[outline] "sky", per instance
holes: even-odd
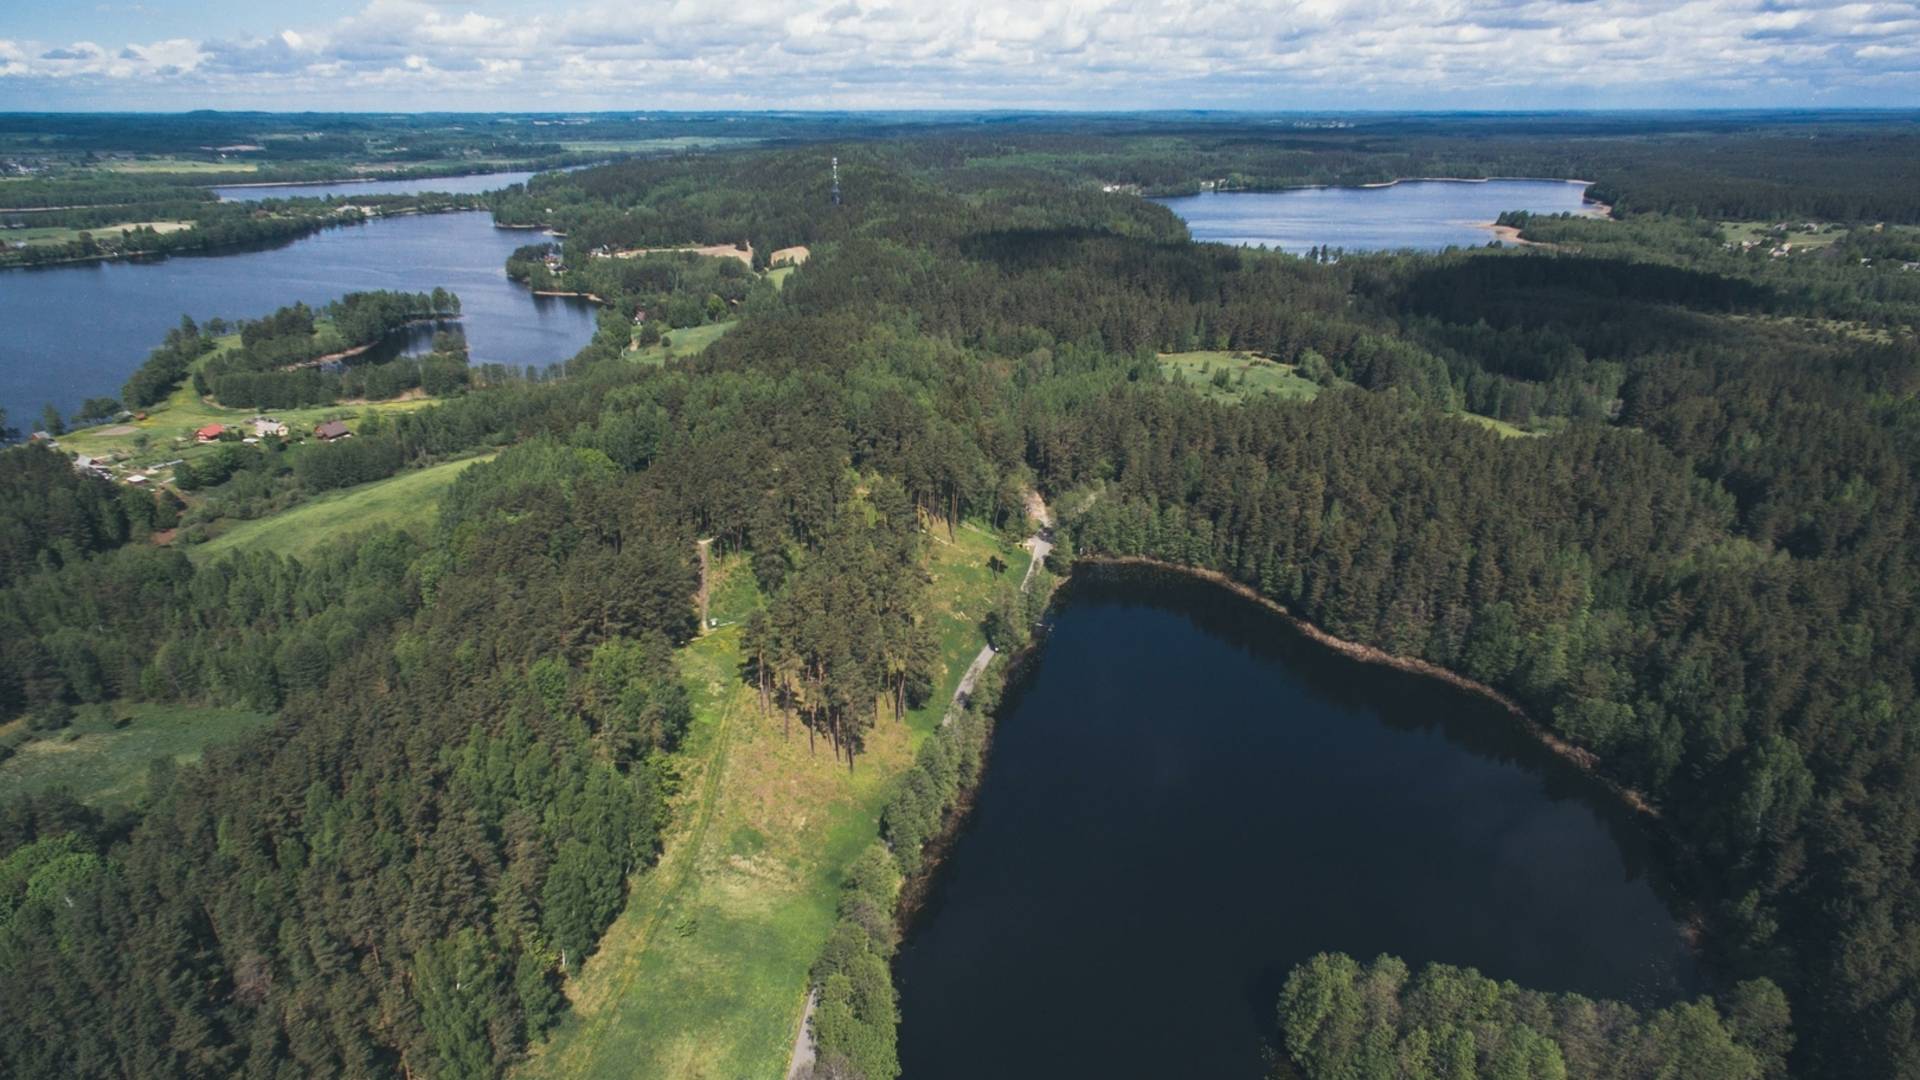
[[[546,0],[310,0],[297,4],[241,0],[146,0],[137,4],[78,0],[0,0],[0,111],[121,109],[450,110],[1011,108],[1016,109],[1556,109],[1571,108],[1920,107],[1920,1],[1827,3],[1774,0],[1162,0]]]

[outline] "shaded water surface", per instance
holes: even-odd
[[[908,1080],[972,1077],[1180,1076],[1256,1078],[1286,972],[1320,950],[1468,965],[1530,987],[1661,1005],[1699,989],[1699,975],[1655,879],[1650,842],[1606,792],[1525,737],[1496,706],[1443,684],[1344,659],[1304,640],[1271,613],[1211,585],[1154,572],[1083,568],[1055,608],[1054,628],[1005,704],[974,814],[950,853],[898,959],[902,1063]]]

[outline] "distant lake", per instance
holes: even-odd
[[[590,340],[597,324],[594,306],[576,299],[539,297],[505,278],[504,261],[514,248],[540,239],[535,233],[494,228],[489,213],[466,212],[376,219],[365,224],[336,227],[272,248],[224,254],[183,256],[152,262],[112,262],[0,271],[0,406],[16,429],[35,429],[46,401],[70,415],[86,397],[119,396],[122,384],[185,313],[199,321],[258,317],[298,300],[317,307],[350,291],[379,290],[427,291],[441,285],[461,296],[462,321],[475,363],[548,364],[570,358]]]
[[[302,197],[313,198],[382,194],[411,194],[423,192],[470,194],[496,190],[525,182],[536,173],[529,170],[416,179],[379,180],[260,186],[237,185],[211,188],[221,199],[231,201],[253,201]]]
[[[1390,186],[1305,188],[1280,191],[1207,193],[1158,200],[1186,221],[1194,240],[1266,247],[1297,253],[1319,245],[1353,252],[1410,249],[1434,252],[1452,246],[1481,246],[1496,238],[1488,226],[1505,210],[1523,210],[1539,213],[1592,213],[1596,208],[1584,201],[1586,184],[1554,180],[1492,180],[1483,182],[1409,181]]]
[[[1704,988],[1678,922],[1665,902],[1651,842],[1632,815],[1592,780],[1544,750],[1491,703],[1438,682],[1352,661],[1307,641],[1267,611],[1210,585],[1170,575],[1098,568],[1077,568],[1029,671],[1007,695],[972,818],[955,842],[897,959],[903,1075],[918,1079],[1095,1077],[1262,1077],[1261,1044],[1274,1037],[1276,1000],[1288,971],[1321,950],[1466,965],[1528,987],[1662,1006]]]

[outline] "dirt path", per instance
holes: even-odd
[[[962,677],[941,723],[946,727],[958,715],[964,711],[979,677],[990,663],[995,655],[995,651],[990,644],[983,646]]]
[[[801,1080],[809,1075],[816,1058],[816,1051],[811,1034],[811,1021],[819,1000],[818,990],[810,990],[803,1011],[800,1024],[796,1033],[790,1057],[790,1064],[786,1074],[786,1080]]]
[[[1050,539],[1052,518],[1047,506],[1037,493],[1029,493],[1028,499],[1030,516],[1040,523],[1040,528],[1021,545],[1030,551],[1032,558],[1021,581],[1020,590],[1024,594],[1030,588],[1036,568],[1040,566],[1053,546]],[[955,717],[965,710],[979,678],[990,664],[997,652],[988,644],[983,646],[963,675],[942,721],[942,727],[950,724]]]

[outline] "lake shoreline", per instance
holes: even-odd
[[[1219,571],[1190,567],[1141,556],[1109,556],[1081,554],[1075,563],[1161,571],[1215,585],[1278,616],[1307,640],[1357,662],[1381,666],[1431,679],[1491,702],[1507,713],[1516,726],[1536,743],[1608,792],[1619,804],[1631,811],[1667,855],[1667,872],[1674,885],[1672,900],[1688,947],[1702,963],[1702,971],[1711,974],[1704,944],[1711,928],[1706,910],[1695,889],[1680,886],[1700,880],[1700,863],[1695,853],[1668,825],[1659,807],[1644,793],[1600,772],[1601,757],[1565,740],[1538,723],[1515,699],[1489,685],[1423,659],[1403,656],[1334,635],[1245,584]]]
[[[1092,565],[1129,566],[1159,570],[1207,581],[1252,602],[1277,615],[1305,638],[1347,658],[1433,679],[1492,702],[1519,723],[1520,727],[1552,754],[1595,779],[1635,813],[1653,821],[1664,820],[1660,809],[1642,792],[1615,781],[1598,771],[1602,759],[1592,752],[1564,740],[1533,719],[1517,701],[1492,686],[1423,659],[1402,656],[1333,635],[1247,585],[1218,571],[1190,567],[1140,556],[1079,555],[1078,560]]]
[[[415,317],[407,320],[379,339],[340,351],[283,366],[279,371],[290,371],[321,366],[363,355],[383,344],[406,328],[431,323],[458,322],[462,316],[457,313]]]

